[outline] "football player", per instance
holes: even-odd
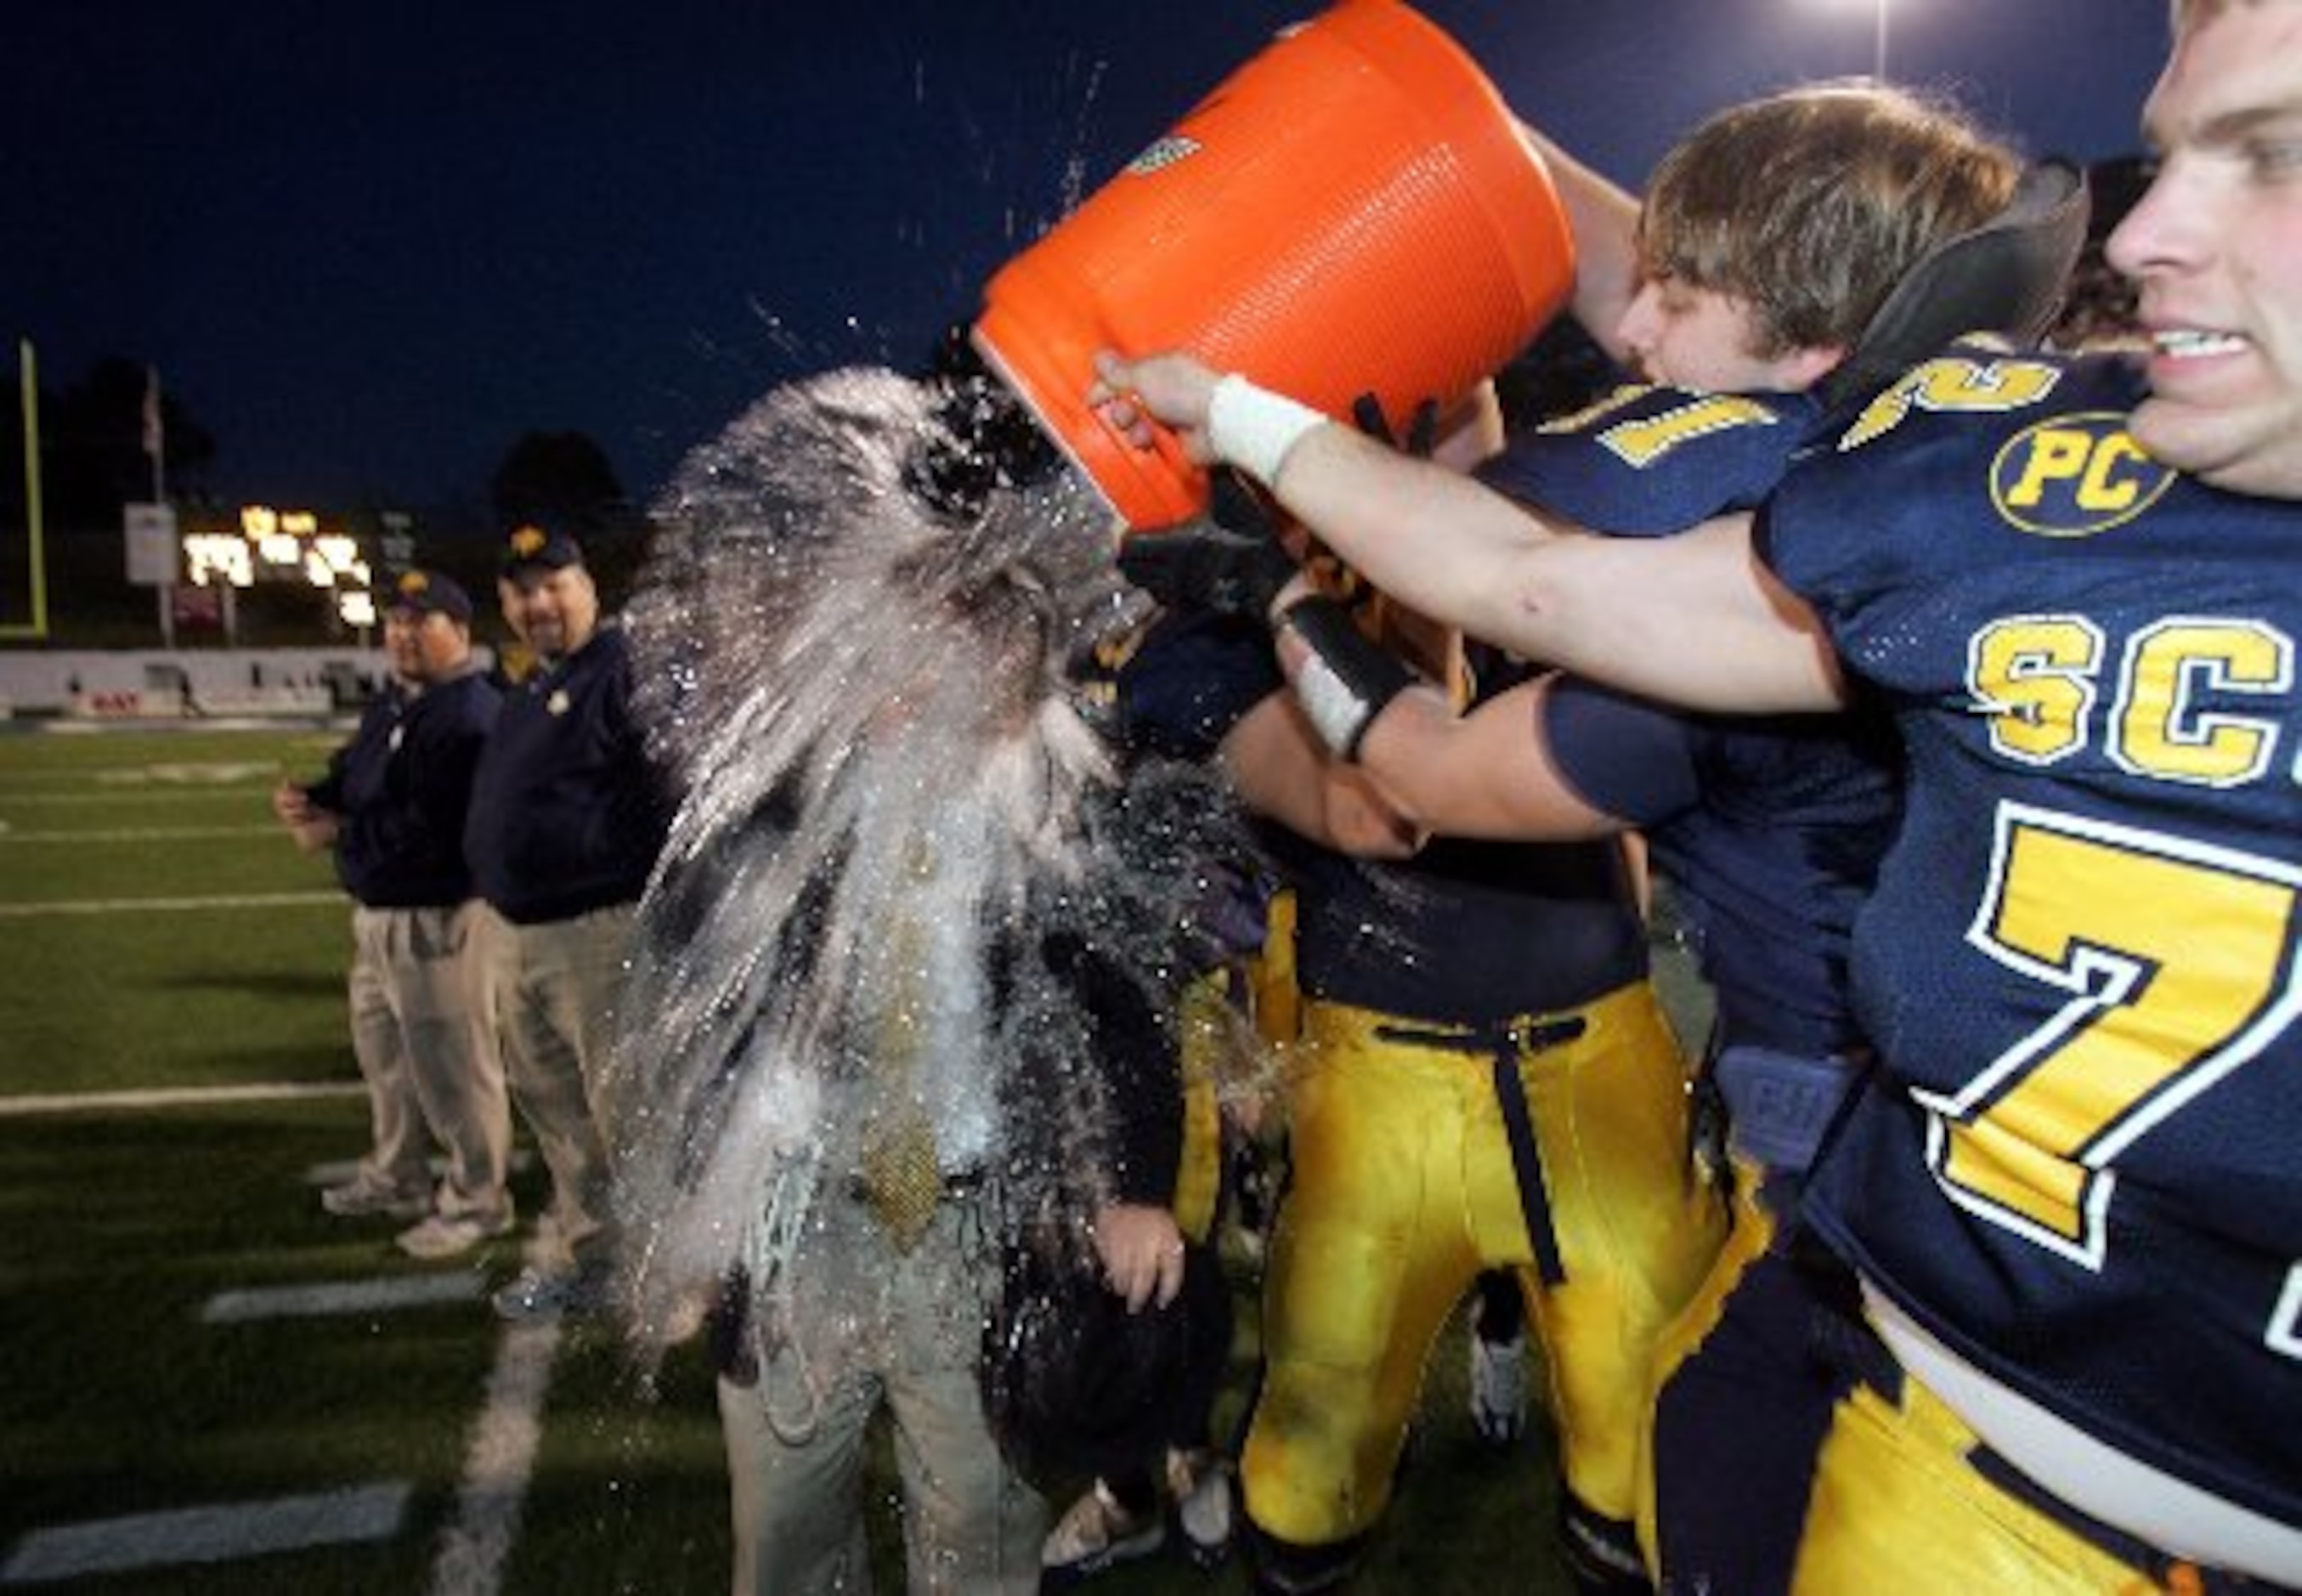
[[[2293,788],[2302,485],[2302,285],[2289,267],[2302,234],[2302,6],[2294,0],[2175,0],[2173,49],[2145,114],[2162,162],[2153,186],[2111,239],[2111,260],[2140,284],[2147,364],[1951,349],[1900,379],[1765,506],[1656,543],[1584,537],[1241,384],[1180,361],[1106,365],[1098,397],[1118,425],[1175,424],[1205,456],[1243,464],[1360,570],[1428,612],[1623,686],[1703,708],[1781,710],[1836,708],[1861,685],[1894,711],[1907,752],[1906,815],[1852,950],[1858,1012],[1879,1063],[1806,1189],[1805,1216],[1856,1272],[1861,1304],[1836,1340],[1853,1383],[1829,1415],[1794,1576],[1816,1588],[1851,1588],[1886,1573],[1937,1588],[2103,1591],[2227,1574],[2289,1584],[2302,1579],[2301,1184],[2289,1148],[2302,1110],[2295,945],[2302,823]]]

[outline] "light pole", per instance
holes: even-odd
[[[1884,83],[1887,70],[1891,10],[1895,0],[1868,0],[1873,12],[1874,29],[1873,56],[1870,74],[1873,80]],[[1826,7],[1843,13],[1855,11],[1858,0],[1810,0],[1816,10]]]

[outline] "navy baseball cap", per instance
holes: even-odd
[[[525,568],[557,569],[583,564],[583,552],[576,539],[563,532],[552,531],[533,524],[524,524],[510,533],[507,540],[501,569],[504,575],[514,575]]]
[[[465,589],[452,579],[438,572],[413,568],[400,575],[392,585],[386,609],[411,611],[417,614],[441,613],[460,623],[469,625],[474,614],[472,602]]]

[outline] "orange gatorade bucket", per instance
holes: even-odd
[[[1113,180],[991,279],[973,335],[977,346],[1133,529],[1155,529],[1191,518],[1206,504],[1207,482],[1170,438],[1150,454],[1118,437],[1084,402],[1100,348],[1138,356],[1176,348],[1340,417],[1370,391],[1399,424],[1424,399],[1454,402],[1516,355],[1571,293],[1575,263],[1567,217],[1546,172],[1493,86],[1449,36],[1399,0],[1345,0],[1312,21],[1282,33]]]

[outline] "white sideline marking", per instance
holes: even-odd
[[[275,1083],[210,1088],[159,1088],[85,1094],[58,1094],[0,1096],[0,1118],[25,1117],[33,1114],[121,1109],[134,1110],[281,1100],[306,1100],[365,1096],[366,1088],[361,1082]]]
[[[163,784],[223,785],[278,778],[281,768],[275,763],[258,761],[178,761],[156,763],[147,766],[141,775],[153,782]],[[116,773],[108,771],[98,774],[99,782],[111,777]]]
[[[488,1381],[486,1407],[475,1426],[466,1454],[454,1519],[442,1534],[433,1565],[429,1589],[433,1596],[494,1596],[502,1587],[504,1564],[517,1539],[525,1497],[539,1444],[542,1415],[562,1326],[557,1321],[508,1326]]]
[[[228,801],[245,805],[252,794],[261,797],[265,789],[258,787],[215,788],[172,790],[164,794],[143,788],[136,790],[55,791],[0,791],[0,809],[25,805],[70,804],[75,808],[108,803],[152,805],[155,800],[164,800],[172,810],[189,802]]]
[[[470,1271],[448,1273],[412,1275],[294,1287],[231,1290],[218,1293],[204,1305],[199,1320],[206,1324],[236,1323],[285,1317],[315,1317],[377,1312],[471,1301],[481,1296],[481,1278]]]
[[[277,1552],[389,1539],[399,1533],[412,1489],[402,1482],[271,1500],[139,1515],[34,1531],[22,1537],[0,1570],[0,1585],[19,1585],[190,1563],[216,1563]]]
[[[342,1158],[309,1166],[302,1176],[306,1184],[320,1189],[355,1180],[360,1172],[360,1160]],[[507,1156],[507,1169],[509,1173],[522,1173],[534,1166],[534,1156],[525,1146],[515,1147]],[[427,1160],[428,1172],[434,1180],[443,1179],[449,1171],[446,1155],[434,1153]]]
[[[278,826],[254,825],[46,831],[17,831],[0,821],[0,842],[17,844],[139,843],[214,839],[277,834]]]
[[[0,919],[27,919],[57,915],[83,915],[320,906],[345,907],[349,900],[340,891],[329,891],[186,897],[84,900],[0,905]]]

